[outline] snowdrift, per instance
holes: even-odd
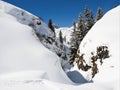
[[[117,7],[111,10],[103,16],[103,18],[98,21],[92,28],[85,37],[81,43],[79,47],[80,53],[81,54],[85,54],[84,57],[87,63],[90,65],[91,59],[91,52],[96,53],[96,50],[98,46],[107,46],[110,54],[110,58],[103,60],[103,64],[101,66],[100,63],[96,63],[98,64],[99,71],[93,79],[94,83],[95,81],[100,82],[111,82],[118,81],[120,78],[119,79],[120,67],[120,36],[120,6]],[[84,77],[88,80],[91,80],[91,70],[87,71],[89,72],[84,72],[80,71]]]
[[[65,83],[71,83],[71,82],[66,75],[62,69],[59,58],[54,54],[42,45],[36,36],[34,32],[30,26],[28,26],[29,23],[33,16],[29,13],[9,4],[2,1],[0,1],[0,43],[0,79],[19,79],[24,80],[25,78],[28,79],[45,79],[58,82]],[[36,28],[38,27],[41,33],[43,30],[45,34],[50,35],[50,33],[48,27],[42,22],[43,24],[39,26],[36,26]],[[22,12],[25,13],[26,16],[22,16],[18,15]],[[24,23],[23,20],[20,18],[24,18],[26,19]]]

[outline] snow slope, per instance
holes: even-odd
[[[22,9],[8,3],[3,1],[0,1],[0,11],[3,12],[4,12],[13,16],[16,17],[17,21],[21,23],[26,25],[30,25],[30,24],[34,25],[34,29],[36,29],[36,31],[41,33],[42,34],[48,35],[46,36],[52,35],[49,28],[47,26],[41,19],[30,13]],[[38,25],[37,22],[41,22],[41,25]]]
[[[0,33],[0,75],[2,75],[0,78],[4,79],[3,74],[11,73],[13,73],[21,71],[29,71],[31,72],[30,76],[31,75],[37,72],[38,70],[38,75],[40,74],[39,78],[46,78],[49,80],[64,83],[70,83],[71,81],[69,80],[64,72],[61,67],[58,57],[42,45],[37,38],[32,30],[32,28],[24,24],[22,24],[18,21],[16,17],[8,13],[1,8],[0,11],[0,28],[1,26]],[[15,75],[15,77],[21,73],[17,74],[16,74],[11,75],[12,77]],[[10,76],[9,74],[7,75],[9,76],[4,75],[7,77]],[[3,6],[4,3],[1,1]],[[42,29],[41,27],[40,31]],[[29,75],[29,74],[30,73],[26,74]],[[37,76],[36,78],[38,79]],[[1,7],[1,3],[0,5]],[[34,72],[35,70],[36,72]],[[8,6],[9,8],[9,5]],[[18,77],[19,79],[19,76]]]
[[[59,54],[61,54],[61,57],[63,57],[65,53],[65,51],[61,49],[59,44],[61,44],[54,36],[54,34],[50,28],[45,24],[43,20],[41,20],[41,17],[38,17],[22,9],[10,4],[3,1],[0,1],[0,11],[8,14],[11,15],[16,18],[16,20],[20,23],[31,27],[33,31],[37,36],[42,44],[46,47],[53,52],[58,55]],[[54,44],[56,43],[59,45]]]
[[[85,37],[79,47],[80,53],[81,54],[85,53],[84,57],[86,61],[89,65],[91,64],[90,62],[91,52],[94,52],[95,55],[96,51],[96,48],[99,46],[108,46],[108,49],[110,54],[110,58],[103,60],[103,64],[101,66],[100,63],[96,63],[98,64],[99,71],[98,73],[93,79],[94,82],[113,82],[115,83],[120,80],[120,49],[120,6],[117,7],[111,10],[106,14],[105,13],[104,17],[95,24]],[[88,80],[91,80],[91,70],[87,71],[89,72],[84,72],[80,71],[84,77]],[[74,69],[77,68],[76,66]]]

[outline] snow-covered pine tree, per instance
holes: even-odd
[[[92,11],[90,11],[86,6],[84,9],[84,16],[85,24],[87,28],[87,30],[90,30],[91,28],[94,24],[94,19]]]
[[[103,13],[102,8],[99,7],[97,11],[96,17],[96,21],[97,21],[102,18],[104,14]]]
[[[72,65],[76,57],[78,48],[79,48],[79,45],[82,40],[86,34],[86,30],[84,22],[84,19],[81,13],[80,14],[78,18],[78,21],[77,25],[74,21],[73,24],[73,31],[71,35],[71,43],[70,41],[71,47],[70,49],[71,53],[70,62]]]
[[[95,22],[94,18],[93,13],[94,12],[90,11],[90,18],[88,20],[89,29],[91,29],[91,28],[95,23]]]
[[[78,44],[80,44],[80,43],[86,34],[87,32],[86,27],[84,21],[83,16],[80,12],[80,14],[78,18],[78,24],[77,28],[78,30],[77,31],[78,35],[77,33],[78,37]]]
[[[53,27],[52,19],[49,19],[48,24],[48,26],[54,34],[54,37],[56,37],[55,32],[54,25]]]
[[[60,30],[59,35],[60,44],[61,42],[63,45],[63,41],[62,32]]]
[[[76,32],[77,28],[76,26],[76,22],[73,22],[73,31],[71,35],[70,46],[71,44],[70,51],[70,64],[72,65],[75,59],[75,58],[77,51],[79,44],[78,46],[77,40],[77,36]]]

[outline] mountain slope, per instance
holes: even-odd
[[[39,39],[42,44],[50,50],[56,54],[61,58],[60,61],[64,61],[61,59],[67,58],[65,57],[65,53],[64,49],[61,48],[61,44],[59,40],[55,37],[54,36],[54,32],[45,24],[43,20],[41,20],[41,18],[34,15],[22,9],[8,3],[3,1],[0,1],[0,11],[8,14],[16,18],[16,20],[20,23],[28,26],[32,28],[33,32],[35,32],[36,35]]]
[[[0,33],[0,71],[0,76],[1,74],[12,73],[22,71],[34,71],[34,70],[39,72],[40,71],[43,73],[41,74],[45,74],[45,78],[49,79],[48,80],[65,83],[69,83],[71,82],[67,77],[63,70],[62,69],[59,58],[54,54],[42,45],[39,40],[36,36],[31,27],[24,24],[21,24],[16,17],[8,13],[1,8],[0,11],[0,28],[1,26]],[[44,25],[42,27],[46,28]],[[42,30],[41,28],[40,30]],[[46,30],[45,28],[44,30]],[[3,6],[3,3],[2,4]]]
[[[22,9],[8,3],[3,1],[0,1],[0,11],[3,12],[4,12],[13,16],[17,19],[17,21],[23,24],[28,25],[35,28],[32,29],[36,29],[36,31],[41,33],[42,34],[48,35],[48,36],[53,34],[51,33],[50,30],[42,20],[34,15],[33,15],[30,13]],[[41,24],[39,24],[40,21]]]
[[[118,7],[111,10],[106,14],[105,13],[104,17],[95,24],[85,37],[79,47],[80,55],[84,54],[84,58],[87,63],[87,64],[91,65],[92,64],[91,60],[92,54],[91,54],[92,52],[95,56],[97,53],[97,47],[102,46],[107,46],[109,51],[110,57],[104,60],[102,65],[101,66],[99,58],[97,62],[97,64],[99,72],[98,70],[98,72],[93,79],[94,82],[115,82],[119,80],[120,79],[119,77],[120,71],[119,73],[120,67],[120,60],[119,62],[120,56],[119,58],[120,50],[119,52],[120,48],[120,17],[119,12],[120,14],[120,6],[118,6]],[[84,72],[80,70],[80,72],[87,80],[91,80],[92,74],[92,69],[88,70],[90,71]]]

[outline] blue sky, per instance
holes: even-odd
[[[82,12],[83,14],[83,10],[85,6],[86,6],[93,11],[94,14],[96,14],[97,8],[100,7],[102,8],[104,13],[105,13],[109,10],[116,5],[120,5],[120,0],[3,0],[5,1],[15,5],[28,11],[34,14],[39,17],[42,17],[47,24],[49,18],[51,18],[54,23],[59,26],[71,26],[73,21],[77,21],[79,13]]]

